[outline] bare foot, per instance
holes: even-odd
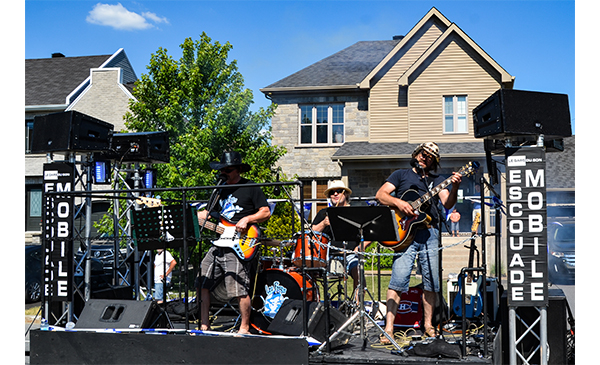
[[[202,331],[208,331],[210,330],[210,326],[203,324],[201,324],[200,329]]]

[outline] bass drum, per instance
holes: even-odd
[[[276,268],[270,268],[262,272],[258,275],[255,289],[255,294],[252,300],[251,327],[261,334],[272,334],[267,329],[285,299],[303,299],[302,290],[302,276],[299,272],[291,270],[284,270]],[[306,275],[306,301],[319,301],[318,290],[310,276]]]

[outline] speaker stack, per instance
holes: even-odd
[[[31,153],[66,152],[81,152],[104,151],[109,149],[114,126],[111,124],[85,114],[75,111],[65,111],[67,112],[54,113],[35,117],[31,149]]]
[[[495,153],[503,153],[505,141],[510,140],[514,145],[536,143],[539,135],[544,135],[544,144],[548,151],[564,151],[563,137],[572,136],[568,98],[567,94],[562,94],[506,89],[499,89],[473,110],[473,118],[474,134],[476,138],[485,138],[484,144],[485,150]]]
[[[137,133],[117,133],[113,134],[109,150],[102,153],[102,157],[106,159],[113,160],[123,163],[135,162],[152,163],[169,163],[169,141],[167,132],[139,132]]]

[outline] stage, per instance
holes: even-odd
[[[213,320],[213,331],[198,331],[195,323],[188,323],[189,329],[173,315],[168,320],[170,328],[130,328],[116,329],[94,328],[74,328],[70,330],[52,326],[47,330],[36,329],[30,332],[30,364],[169,364],[179,363],[194,364],[396,364],[419,363],[455,364],[459,363],[486,364],[501,364],[501,334],[489,334],[488,356],[483,356],[483,342],[481,336],[468,336],[467,357],[460,356],[461,348],[457,343],[462,336],[446,332],[444,339],[422,338],[418,330],[397,331],[395,338],[402,350],[398,351],[394,345],[383,346],[379,341],[380,333],[373,324],[367,321],[363,340],[358,324],[346,333],[341,341],[331,343],[332,348],[328,351],[323,343],[310,336],[296,336],[253,334],[248,335],[226,332],[235,328],[235,313],[231,310],[226,310]],[[414,350],[434,353],[440,350],[440,343],[445,346],[446,356],[440,355],[423,356],[415,354]],[[139,306],[134,310],[139,313]]]

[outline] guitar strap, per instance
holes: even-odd
[[[200,237],[197,238],[200,242],[202,239],[202,233],[210,217],[209,217],[220,197],[221,192],[222,188],[218,187],[213,190],[213,191],[207,205],[208,216],[206,218],[203,222],[201,227],[199,227],[199,233]],[[219,180],[217,184],[219,186],[225,183],[225,181],[221,180]]]

